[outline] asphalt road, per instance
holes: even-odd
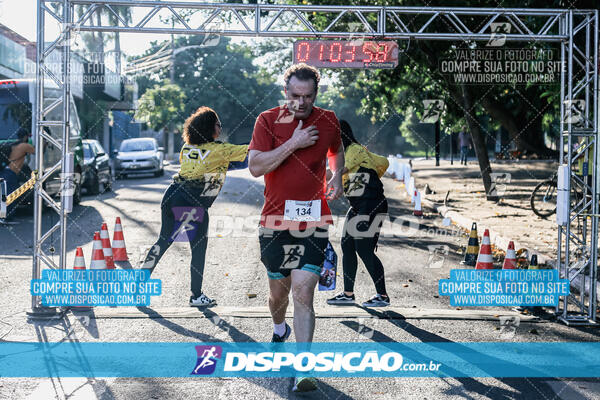
[[[454,309],[446,298],[437,295],[438,279],[447,278],[449,269],[457,267],[460,259],[457,249],[467,238],[452,227],[446,227],[440,218],[429,216],[417,222],[410,218],[411,210],[397,183],[386,178],[384,182],[390,205],[390,218],[407,218],[403,235],[382,237],[377,251],[386,269],[386,281],[393,306],[419,310],[423,318],[317,318],[315,341],[388,342],[543,342],[598,341],[598,330],[567,327],[548,318],[535,322],[523,321],[508,335],[497,321],[432,318],[428,315]],[[0,340],[13,342],[64,341],[87,342],[112,341],[137,342],[270,341],[272,326],[269,318],[224,316],[198,313],[198,317],[178,318],[169,316],[127,319],[108,317],[86,319],[72,313],[60,321],[36,322],[27,320],[25,312],[30,306],[32,218],[20,213],[14,225],[0,227]],[[263,183],[244,170],[231,172],[218,199],[210,210],[211,226],[203,290],[223,308],[264,307],[267,303],[268,290],[265,270],[259,259],[256,223],[262,204]],[[13,399],[163,399],[294,398],[291,379],[191,378],[130,379],[126,378],[0,378],[0,398]],[[319,380],[319,390],[302,398],[346,399],[426,399],[464,398],[475,399],[563,399],[600,398],[600,381],[595,379],[442,378],[328,378]],[[176,167],[169,167],[163,178],[141,177],[115,181],[114,191],[96,196],[86,196],[69,217],[68,259],[71,264],[76,246],[82,246],[89,265],[92,235],[105,220],[112,232],[115,217],[121,216],[130,263],[120,267],[137,267],[141,254],[154,240],[160,227],[160,200]],[[175,243],[158,266],[152,278],[162,279],[163,294],[152,299],[151,310],[181,310],[187,306],[189,295],[189,244]],[[357,300],[364,301],[375,293],[367,271],[360,265],[355,289]],[[314,307],[327,311],[325,300],[335,292],[317,292]],[[339,222],[331,232],[331,242],[341,258]],[[342,217],[348,206],[344,200],[332,203],[333,212]],[[50,226],[57,221],[50,209],[44,213],[44,226]],[[431,246],[442,250],[442,257],[429,255]],[[486,308],[490,314],[501,314],[507,310]]]

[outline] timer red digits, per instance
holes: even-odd
[[[341,43],[337,42],[335,42],[331,44],[330,48],[331,62],[335,63],[340,62],[342,53],[342,47]],[[337,49],[333,48],[337,47]]]
[[[362,49],[364,53],[369,55],[369,58],[367,59],[363,59],[364,62],[372,62],[374,58],[375,54],[374,49],[374,45],[372,42],[368,42],[368,43],[363,44]]]
[[[351,46],[351,49],[345,51],[345,54],[350,53],[350,59],[345,59],[342,61],[347,62],[353,62],[355,58],[356,48],[356,46]]]
[[[298,49],[298,61],[300,62],[304,62],[308,61],[310,45],[307,42],[303,42],[299,44]],[[304,53],[304,56],[301,55]]]
[[[318,67],[341,68],[393,68],[397,66],[398,62],[398,46],[396,42],[392,41],[370,41],[359,44],[355,41],[333,40],[302,40],[294,43],[294,63],[300,63],[301,62]]]
[[[378,47],[377,54],[375,58],[376,61],[379,62],[384,62],[387,52],[387,48],[388,46],[384,44],[379,44]]]

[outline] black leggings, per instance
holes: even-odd
[[[344,291],[353,293],[358,264],[357,253],[365,265],[375,285],[377,293],[383,295],[387,296],[384,274],[384,268],[379,258],[375,255],[375,251],[377,244],[381,227],[384,219],[380,217],[375,220],[377,215],[387,214],[388,209],[387,199],[370,200],[358,210],[351,206],[347,213],[344,226],[344,232],[341,244],[343,255]]]
[[[203,275],[207,245],[207,233],[209,222],[208,210],[198,204],[202,191],[179,183],[172,183],[166,191],[161,202],[161,228],[159,236],[156,242],[149,250],[141,267],[149,269],[151,273],[174,240],[184,241],[189,238],[192,256],[190,267],[191,281],[191,292],[194,297],[198,297],[202,292]],[[188,213],[194,210],[188,225],[194,227],[184,233],[181,227]]]

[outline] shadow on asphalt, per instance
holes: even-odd
[[[548,378],[494,378],[512,388],[511,390],[485,384],[474,378],[457,377],[453,378],[461,384],[453,386],[450,381],[446,380],[447,384],[452,386],[442,392],[448,396],[460,396],[467,399],[475,399],[481,396],[494,399],[505,398],[515,398],[515,391],[518,398],[555,398],[556,392],[548,382],[557,382],[564,384],[560,379]],[[408,322],[401,314],[391,311],[382,312],[364,308],[373,316],[384,319],[400,329],[405,331],[423,343],[441,343],[457,343],[429,331],[420,328]],[[396,341],[379,331],[372,329],[365,330],[362,325],[354,321],[342,321],[341,324],[359,333],[367,333],[371,340],[383,344]],[[566,386],[561,392],[561,398],[577,398],[580,394]],[[451,375],[459,375],[461,371],[450,369],[445,365],[444,370]],[[473,349],[465,346],[464,353],[474,353]],[[466,392],[478,393],[478,396],[469,396]],[[407,348],[408,352],[417,353],[413,348]],[[489,359],[493,364],[493,358],[486,355],[485,359]],[[460,357],[461,353],[453,353],[453,356]],[[423,360],[428,358],[421,354]],[[485,372],[485,367],[480,367]]]
[[[32,256],[33,230],[33,216],[22,213],[18,213],[12,220],[17,224],[5,225],[0,225],[0,236],[11,235],[17,240],[4,241],[0,241],[0,255],[27,255]],[[99,212],[92,206],[82,205],[78,205],[73,208],[73,212],[68,215],[67,222],[67,233],[68,237],[81,237],[82,235],[89,236],[89,226],[98,226],[99,229],[103,220]],[[43,213],[42,222],[42,232],[45,233],[58,222],[58,215],[52,209],[45,209]],[[60,246],[60,235],[54,232],[44,243],[43,248],[48,255],[52,255],[51,246],[55,247],[55,254],[58,254],[58,250]],[[68,252],[83,244],[74,240],[67,240],[67,246]],[[91,235],[86,242],[92,241]]]
[[[216,343],[225,341],[216,337],[193,331],[182,326],[161,316],[161,314],[150,308],[146,307],[137,307],[138,310],[144,313],[161,325],[180,335],[190,337],[202,342],[209,342]],[[242,342],[247,343],[256,342],[255,340],[229,323],[226,318],[223,318],[209,309],[197,310],[209,321],[229,336],[233,342]],[[292,378],[240,378],[271,391],[285,398],[295,398],[291,391],[293,384]],[[319,381],[319,389],[312,393],[306,393],[298,396],[298,398],[322,398],[345,399],[352,399],[349,396],[322,381]],[[272,385],[273,381],[279,381],[283,382],[288,381],[287,392],[281,391],[282,385]]]
[[[33,324],[36,334],[39,343],[47,343],[47,348],[54,346],[58,342],[49,342],[46,328],[58,329],[64,332],[65,336],[59,343],[69,342],[74,344],[73,348],[77,352],[80,370],[85,371],[85,381],[80,386],[90,385],[94,391],[98,398],[106,398],[110,399],[114,398],[114,394],[106,382],[100,379],[93,377],[96,373],[87,358],[84,352],[79,345],[81,341],[70,334],[73,332],[73,326],[68,318],[64,317],[60,319],[45,321],[35,321],[29,320],[28,322]],[[53,376],[48,378],[52,381],[53,397],[51,392],[44,395],[49,397],[60,398],[64,397],[62,385],[60,381],[60,377]],[[51,357],[44,357],[38,361],[45,365],[47,371],[58,371],[58,365],[62,360]],[[94,322],[96,333],[94,337],[98,337],[97,329]],[[77,392],[78,388],[72,392]]]

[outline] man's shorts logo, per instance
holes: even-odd
[[[196,365],[194,369],[191,374],[194,375],[208,375],[214,373],[217,364],[217,360],[222,358],[222,346],[216,346],[200,345],[195,347],[198,357]]]
[[[298,267],[300,263],[301,258],[304,254],[305,248],[303,245],[283,245],[284,253],[284,258],[280,269],[294,269]]]

